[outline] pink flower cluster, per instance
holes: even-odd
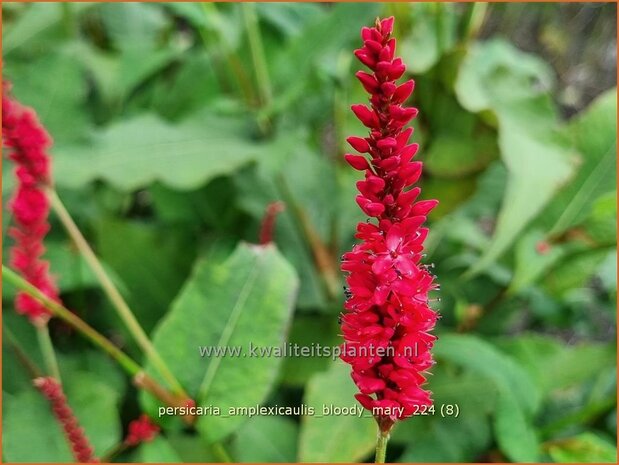
[[[4,146],[10,149],[9,156],[16,164],[16,175],[17,185],[14,196],[10,204],[10,210],[14,217],[15,227],[10,229],[9,234],[16,241],[11,253],[11,265],[22,274],[25,279],[53,300],[59,301],[57,288],[49,272],[49,263],[41,258],[45,251],[43,241],[49,229],[48,217],[49,211],[49,204],[44,188],[50,184],[50,161],[47,151],[51,143],[51,138],[40,124],[34,111],[24,107],[8,95],[8,86],[3,87],[2,116],[2,133]],[[27,316],[34,324],[45,324],[50,317],[49,311],[40,303],[21,291],[16,298],[15,305],[18,312]]]
[[[342,359],[352,366],[352,378],[361,392],[355,396],[365,408],[371,410],[383,431],[388,431],[396,420],[411,416],[422,407],[431,405],[431,393],[422,387],[426,380],[423,373],[434,364],[430,351],[436,337],[428,333],[435,325],[437,314],[428,304],[428,292],[438,288],[427,266],[421,264],[423,245],[429,229],[422,227],[427,215],[437,204],[436,200],[417,200],[421,191],[419,187],[409,187],[420,179],[423,163],[413,160],[419,145],[408,143],[414,129],[405,127],[417,114],[417,109],[403,106],[415,87],[413,79],[399,85],[395,82],[405,73],[405,66],[400,58],[395,57],[396,40],[391,37],[394,19],[377,20],[375,27],[362,29],[363,47],[355,51],[356,56],[372,73],[360,71],[356,75],[370,95],[370,105],[354,105],[351,110],[369,130],[369,137],[349,137],[348,142],[356,151],[368,155],[348,154],[344,157],[352,167],[365,172],[365,179],[357,183],[359,194],[356,200],[362,210],[376,221],[358,223],[356,237],[361,241],[343,256],[342,271],[347,273],[347,299],[342,320],[342,330],[345,341]]]

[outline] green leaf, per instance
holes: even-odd
[[[477,274],[502,255],[517,237],[521,230],[542,211],[563,184],[567,182],[575,171],[575,154],[563,132],[557,128],[557,117],[547,90],[552,84],[550,71],[545,63],[533,57],[518,51],[507,43],[496,40],[473,46],[464,60],[456,84],[456,92],[462,105],[471,111],[492,110],[498,122],[501,155],[509,173],[508,183],[492,241],[480,259],[469,271],[470,275]]]
[[[6,460],[12,462],[71,462],[73,459],[62,429],[52,414],[49,403],[39,392],[31,388],[13,396],[5,394],[5,402],[3,418],[3,455]],[[65,379],[65,391],[69,403],[95,450],[95,454],[100,456],[117,444],[120,439],[121,430],[117,409],[118,393],[102,382],[92,373],[78,372]],[[33,447],[33,438],[36,438],[36,447]]]
[[[56,44],[61,33],[59,27],[63,18],[63,8],[67,8],[71,14],[78,14],[94,5],[94,2],[72,3],[65,5],[49,2],[51,3],[31,3],[18,12],[14,21],[3,21],[2,46],[3,58],[32,44],[38,51],[42,48]],[[7,5],[3,4],[3,12]]]
[[[361,418],[351,415],[323,415],[323,406],[331,406],[362,409],[354,397],[357,390],[350,377],[350,367],[339,360],[331,365],[330,369],[326,372],[315,375],[308,384],[305,391],[304,404],[314,409],[314,415],[307,415],[302,418],[298,458],[300,462],[357,462],[369,455],[375,445],[377,425],[366,410]]]
[[[145,463],[179,463],[183,461],[166,439],[160,435],[151,440],[153,441],[144,442],[139,446],[138,453],[138,461]]]
[[[80,376],[80,373],[88,373],[94,375],[100,383],[105,384],[115,393],[118,398],[121,398],[127,387],[127,380],[125,375],[114,361],[102,352],[91,349],[87,349],[72,353],[58,353],[58,357],[62,379],[74,379],[74,375]]]
[[[430,174],[444,178],[459,178],[476,173],[486,167],[497,156],[498,150],[494,135],[487,132],[464,134],[454,131],[447,133],[439,133],[434,137],[430,146],[424,155],[427,160],[425,166]]]
[[[493,422],[496,439],[501,449],[512,461],[526,463],[538,461],[540,446],[534,427],[519,405],[517,400],[513,393],[504,388],[499,391],[498,401]]]
[[[357,35],[350,32],[359,30],[364,25],[371,24],[379,12],[379,5],[371,3],[353,4],[340,3],[334,5],[327,17],[318,16],[301,31],[295,38],[288,47],[282,49],[273,66],[274,72],[273,81],[281,87],[293,86],[320,62],[324,63],[327,58],[340,53],[342,49],[356,45]]]
[[[256,416],[247,421],[238,431],[232,444],[233,454],[235,461],[242,462],[283,463],[292,463],[296,461],[298,428],[296,423],[285,418],[266,416]]]
[[[490,444],[491,434],[489,422],[486,417],[477,413],[469,413],[458,418],[450,417],[443,418],[434,416],[424,416],[414,417],[395,427],[394,435],[400,433],[400,437],[406,435],[408,446],[398,461],[404,463],[451,463],[474,462]],[[404,429],[407,433],[401,433]]]
[[[542,285],[549,293],[557,297],[561,297],[572,290],[585,286],[586,282],[594,275],[600,265],[611,250],[610,248],[601,248],[599,249],[587,250],[574,253],[568,256],[551,269],[546,275]]]
[[[100,220],[96,225],[96,243],[99,256],[121,279],[128,291],[125,296],[132,309],[146,331],[150,331],[165,312],[183,284],[183,280],[188,274],[195,257],[196,250],[190,244],[194,236],[188,231],[171,227],[157,227],[143,222],[111,220]]]
[[[576,147],[581,154],[581,158],[576,177],[569,185],[564,188],[548,207],[543,216],[544,224],[549,226],[551,234],[558,235],[569,228],[582,222],[587,216],[592,206],[598,197],[616,189],[616,161],[617,93],[616,88],[608,91],[599,97],[580,115],[569,123],[569,131],[573,134]]]
[[[98,14],[106,30],[117,49],[135,49],[150,50],[154,48],[158,37],[163,31],[168,22],[162,9],[157,5],[142,3],[116,3],[112,4],[98,4]]]
[[[339,335],[340,330],[335,317],[331,315],[324,316],[320,315],[299,315],[294,318],[287,343],[301,347],[305,346],[309,347],[313,344],[319,344],[323,347],[334,347],[341,343],[342,339]],[[288,357],[284,360],[281,372],[282,383],[293,386],[303,387],[315,373],[324,371],[328,368],[330,361],[329,357],[313,356],[309,357]]]
[[[267,152],[264,144],[251,143],[243,136],[243,122],[216,117],[196,118],[181,125],[170,125],[151,115],[145,115],[115,124],[101,132],[87,145],[74,145],[55,148],[56,183],[63,186],[77,188],[98,179],[105,180],[121,190],[133,190],[158,180],[167,185],[179,189],[194,189],[217,176],[231,173]]]
[[[43,125],[52,137],[56,146],[79,141],[88,136],[90,129],[90,125],[85,109],[87,89],[78,58],[78,54],[70,47],[61,43],[51,52],[35,58],[9,60],[3,71],[3,76],[12,82],[14,95],[21,103],[34,109]],[[50,4],[58,9],[63,5],[57,4]]]
[[[611,244],[616,240],[617,234],[617,191],[613,190],[597,198],[591,206],[587,219],[584,225],[587,235],[598,244]]]
[[[565,252],[560,245],[552,245],[548,244],[549,251],[537,251],[537,245],[547,240],[545,235],[540,230],[534,230],[524,235],[517,243],[515,249],[515,264],[514,275],[509,287],[508,292],[514,294],[526,288],[537,281],[550,268],[559,260],[562,258]]]
[[[200,261],[169,312],[154,332],[153,341],[156,348],[185,388],[201,407],[211,405],[221,408],[222,416],[203,416],[198,419],[197,429],[208,441],[219,441],[240,426],[247,418],[238,415],[227,417],[230,407],[254,406],[264,401],[277,376],[281,358],[249,356],[249,344],[259,347],[278,347],[282,345],[293,307],[298,281],[293,269],[272,245],[262,246],[240,244],[232,255],[223,264]],[[214,356],[201,358],[198,346],[241,347],[246,356]],[[152,372],[152,367],[147,364],[147,371]]]
[[[572,346],[567,346],[552,338],[536,335],[523,335],[518,338],[512,338],[501,342],[500,347],[517,359],[536,381],[545,394],[558,389],[565,389],[586,381],[592,378],[606,368],[615,365],[615,358],[614,351],[609,347],[599,344],[580,344]]]
[[[262,20],[278,29],[287,36],[296,36],[300,34],[309,22],[324,18],[324,11],[321,5],[310,3],[298,4],[300,3],[257,3],[256,8],[257,14]]]
[[[95,373],[80,371],[66,376],[64,380],[66,394],[69,402],[86,433],[98,456],[102,455],[116,445],[121,439],[121,428],[119,414],[119,404],[122,391],[117,391],[106,382],[104,373]]]
[[[30,389],[15,395],[3,393],[3,460],[10,462],[71,462],[73,458],[62,431],[53,416],[48,403],[36,390]],[[36,447],[33,447],[32,438],[37,438]]]
[[[550,90],[554,83],[552,70],[548,64],[534,56],[520,51],[511,44],[503,40],[495,39],[477,43],[471,46],[458,74],[455,88],[458,99],[463,106],[472,112],[494,109],[502,103],[518,102],[527,99],[532,96],[544,94]]]
[[[392,441],[407,447],[398,462],[475,462],[491,443],[491,433],[488,413],[494,410],[497,391],[496,387],[487,378],[468,371],[457,375],[444,364],[439,364],[434,368],[427,387],[433,394],[435,410],[434,415],[415,416],[397,425],[392,433]],[[442,405],[457,405],[460,413],[457,417],[442,417],[440,413]]]
[[[187,463],[214,463],[222,459],[214,456],[211,449],[199,435],[176,432],[170,432],[166,438],[177,454],[181,459],[180,461]]]
[[[445,334],[441,336],[433,349],[437,358],[443,358],[466,368],[471,371],[479,373],[492,380],[501,391],[509,393],[516,399],[521,409],[530,414],[538,409],[541,399],[540,391],[524,368],[511,357],[502,353],[490,344],[472,335]]]
[[[617,451],[616,446],[607,440],[594,433],[586,432],[574,437],[554,441],[550,446],[548,451],[552,459],[558,463],[617,463]]]
[[[410,10],[412,25],[410,29],[410,34],[406,35],[399,43],[399,51],[410,72],[416,74],[420,74],[424,73],[434,66],[438,61],[442,53],[439,47],[439,41],[436,29],[438,7],[437,9],[434,4],[426,3],[421,3]]]

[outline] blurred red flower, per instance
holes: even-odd
[[[47,152],[52,142],[50,137],[38,120],[36,113],[31,109],[25,107],[9,96],[10,87],[5,84],[3,88],[2,115],[2,127],[3,145],[9,148],[9,158],[16,163],[15,173],[17,184],[14,195],[10,203],[9,208],[14,217],[15,226],[8,231],[10,235],[16,242],[11,251],[11,265],[22,274],[25,279],[54,301],[59,301],[58,290],[54,281],[49,272],[49,263],[42,258],[45,251],[43,241],[49,229],[48,217],[50,206],[44,189],[51,184],[50,158]],[[18,312],[27,316],[34,324],[44,324],[50,319],[50,313],[44,306],[24,292],[19,292],[16,298],[15,307]]]
[[[145,414],[142,414],[138,419],[134,420],[129,423],[127,436],[124,441],[127,446],[134,446],[144,442],[152,441],[156,437],[160,430],[159,426],[153,423],[149,417]]]

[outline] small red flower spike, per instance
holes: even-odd
[[[127,446],[135,446],[143,442],[147,442],[151,441],[156,437],[160,430],[159,426],[153,423],[147,415],[142,414],[139,418],[130,422],[128,428],[128,434],[124,441]]]
[[[275,222],[277,215],[285,210],[285,205],[282,201],[277,201],[271,203],[267,205],[264,217],[262,222],[260,231],[259,240],[261,245],[265,245],[273,242],[274,236]]]
[[[54,416],[60,424],[69,443],[76,462],[81,463],[94,463],[100,461],[94,455],[94,451],[83,430],[79,425],[78,421],[69,405],[60,385],[54,378],[48,377],[42,377],[34,379],[34,385],[44,396],[50,403]]]
[[[422,387],[425,381],[424,372],[434,364],[430,351],[436,337],[429,333],[435,325],[437,314],[429,305],[428,293],[438,288],[428,266],[421,264],[423,245],[429,229],[422,227],[428,213],[438,204],[436,200],[417,200],[422,189],[411,186],[421,177],[422,163],[413,160],[419,145],[408,142],[413,130],[405,125],[418,114],[418,109],[402,106],[414,89],[414,81],[410,80],[398,85],[396,81],[406,72],[402,59],[395,56],[396,40],[391,37],[394,19],[377,20],[375,27],[362,29],[363,47],[355,51],[355,55],[372,73],[358,72],[356,76],[370,96],[369,105],[352,105],[352,111],[369,130],[368,137],[349,137],[348,141],[352,148],[364,155],[346,154],[345,159],[355,169],[365,171],[365,178],[356,184],[360,193],[356,200],[361,209],[375,221],[358,223],[356,238],[360,240],[343,258],[341,269],[347,273],[346,310],[341,321],[344,342],[342,359],[352,367],[352,377],[360,392],[356,397],[363,407],[373,412],[382,432],[388,432],[396,421],[406,418],[432,404],[431,393]]]
[[[15,174],[17,182],[17,186],[9,208],[14,218],[15,226],[9,230],[10,236],[16,241],[11,251],[11,265],[29,282],[50,298],[59,302],[58,291],[54,281],[49,273],[49,263],[42,258],[45,251],[43,241],[49,229],[48,217],[50,206],[44,189],[51,184],[50,159],[47,151],[51,143],[51,138],[40,124],[34,111],[23,106],[9,96],[9,86],[5,84],[3,88],[2,113],[2,127],[3,145],[10,149],[9,156],[16,164]],[[19,292],[14,304],[18,312],[25,315],[36,325],[46,324],[51,315],[44,306],[24,292]]]

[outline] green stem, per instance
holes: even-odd
[[[238,86],[247,105],[252,106],[255,102],[254,90],[252,86],[251,81],[244,68],[241,61],[233,49],[229,46],[225,37],[221,34],[221,30],[225,28],[220,14],[214,2],[201,2],[202,10],[207,19],[211,18],[215,25],[215,30],[217,34],[214,45],[216,49],[216,53],[226,61],[227,65],[238,81]],[[198,29],[204,44],[208,50],[208,29],[204,26]],[[222,88],[226,87],[226,76],[217,76]]]
[[[131,334],[157,370],[168,383],[175,393],[181,397],[188,398],[187,394],[154,347],[150,340],[126,302],[104,269],[100,262],[54,190],[49,189],[48,194],[52,207],[72,239],[97,278],[106,294]]]
[[[385,433],[379,430],[377,440],[376,448],[375,463],[385,463],[387,445],[389,438],[389,433]]]
[[[224,447],[220,442],[219,442],[212,444],[211,449],[211,450],[218,460],[219,460],[224,463],[232,463],[233,461],[232,459]]]
[[[48,374],[56,379],[60,384],[61,382],[60,372],[54,348],[50,337],[49,328],[47,324],[36,325],[37,336],[39,345]]]
[[[468,41],[476,37],[479,32],[480,31],[485,19],[488,6],[488,3],[482,2],[474,2],[469,6],[470,8],[466,24],[465,35],[465,39]]]
[[[75,37],[77,30],[77,26],[73,9],[73,5],[68,2],[64,2],[59,5],[62,9],[62,20],[64,24],[64,27],[68,37]]]
[[[185,405],[188,398],[175,396],[171,394],[144,372],[138,364],[113,344],[110,340],[106,338],[68,309],[51,299],[8,267],[2,264],[2,278],[40,303],[55,316],[66,322],[94,344],[111,356],[132,378],[136,386],[147,391],[167,405],[177,407]],[[193,424],[195,417],[183,417],[188,424]]]
[[[82,320],[76,315],[58,303],[52,300],[31,284],[25,280],[12,270],[4,265],[2,265],[2,278],[17,288],[23,291],[46,307],[51,313],[69,324],[77,330],[94,344],[102,349],[118,362],[132,377],[142,371],[141,367],[119,349],[110,341]]]
[[[264,106],[270,105],[272,97],[271,85],[267,67],[262,39],[257,17],[254,3],[243,3],[241,6],[244,18],[248,36],[249,44],[251,52],[261,104]]]

